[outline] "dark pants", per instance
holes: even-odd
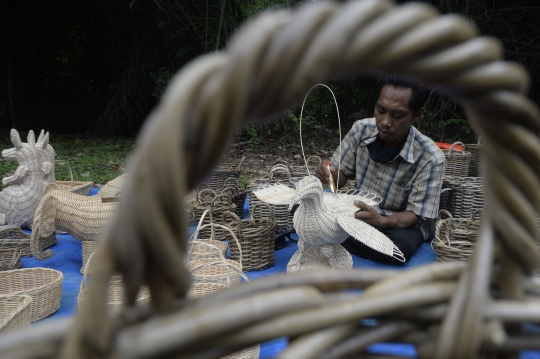
[[[412,227],[404,229],[391,229],[382,231],[402,252],[407,263],[414,253],[424,241],[424,238],[420,229],[416,227]],[[370,260],[392,264],[403,264],[402,262],[394,258],[374,250],[362,243],[351,237],[341,244],[350,253]]]

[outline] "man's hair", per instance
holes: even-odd
[[[385,85],[389,85],[393,86],[397,88],[412,88],[412,93],[411,97],[409,101],[409,106],[412,111],[414,116],[421,108],[423,108],[428,100],[429,94],[429,90],[425,87],[416,82],[410,80],[402,76],[394,75],[386,75],[380,79],[377,85],[376,100],[379,98],[382,89]]]

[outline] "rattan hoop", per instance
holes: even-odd
[[[17,295],[0,295],[0,334],[8,333],[23,329],[29,328],[31,325],[31,307],[32,297],[25,294],[21,294]]]
[[[31,320],[34,322],[49,316],[53,313],[60,307],[60,303],[62,291],[63,275],[60,271],[46,268],[29,268],[27,269],[19,269],[8,271],[0,272],[0,295],[16,295],[25,294],[32,297],[31,310]]]

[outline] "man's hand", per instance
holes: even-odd
[[[329,172],[326,166],[326,161],[321,161],[316,171],[315,176],[324,184],[329,184]],[[338,173],[338,166],[330,162],[329,163],[330,171],[334,180],[334,183],[337,179]]]
[[[383,229],[387,227],[386,218],[380,214],[375,208],[359,200],[354,201],[354,203],[360,210],[355,213],[355,218],[360,220],[374,227],[379,229]]]

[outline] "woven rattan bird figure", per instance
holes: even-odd
[[[299,237],[298,250],[291,259],[288,265],[288,272],[306,271],[327,268],[346,269],[352,267],[352,256],[340,245],[350,236],[363,243],[373,249],[404,262],[404,258],[402,253],[389,238],[373,227],[355,218],[355,213],[360,209],[353,204],[356,199],[373,206],[378,204],[377,196],[357,190],[352,192],[335,194],[324,192],[320,179],[310,175],[300,180],[295,190],[280,184],[270,185],[259,189],[253,192],[261,201],[273,204],[288,204],[290,211],[295,204],[300,204],[294,214],[293,223]]]

